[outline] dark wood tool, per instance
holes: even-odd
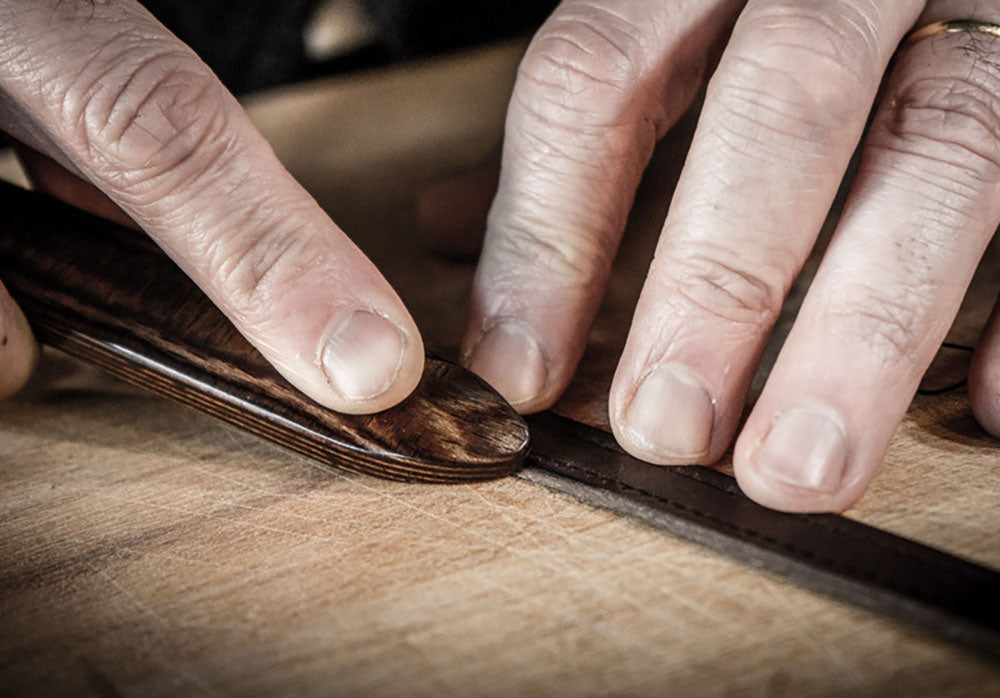
[[[519,415],[485,382],[459,366],[428,356],[422,380],[413,395],[396,407],[374,415],[342,415],[322,407],[300,393],[275,371],[182,271],[146,237],[34,193],[3,183],[0,187],[0,277],[25,312],[39,340],[89,362],[126,381],[177,401],[208,415],[339,468],[392,479],[428,482],[465,482],[503,477],[517,470],[528,452],[528,429]]]
[[[757,505],[742,494],[732,478],[706,468],[653,466],[628,455],[605,432],[547,413],[529,418],[534,448],[529,457],[527,424],[493,391],[471,373],[446,362],[431,358],[416,394],[395,408],[373,416],[342,416],[314,404],[284,381],[180,270],[146,238],[33,193],[0,184],[0,275],[28,316],[40,340],[101,367],[119,377],[336,467],[377,476],[423,482],[465,482],[519,473],[520,477],[618,512],[829,595],[885,614],[1000,659],[1000,573],[842,516],[784,514]]]

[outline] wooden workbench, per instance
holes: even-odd
[[[0,695],[677,695],[1000,695],[1000,668],[948,645],[847,605],[837,603],[633,522],[517,479],[469,486],[439,487],[399,484],[330,472],[301,457],[134,390],[50,352],[30,389],[0,406]],[[416,230],[413,202],[426,183],[477,161],[495,149],[520,46],[505,46],[458,58],[298,87],[250,98],[247,106],[286,163],[383,268],[411,307],[432,349],[454,353],[473,264],[435,255]],[[847,515],[1000,568],[1000,443],[977,428],[959,390],[940,397],[918,397],[871,492]],[[581,379],[561,411],[600,424],[605,384],[665,205],[663,188],[676,173],[688,124],[663,146],[649,171]],[[970,344],[1000,281],[997,273],[983,278],[952,338]]]

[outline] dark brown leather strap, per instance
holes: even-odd
[[[998,572],[839,515],[789,515],[759,506],[741,493],[732,477],[703,467],[663,467],[647,464],[623,452],[610,434],[549,413],[528,417],[533,443],[532,456],[520,477],[572,495],[582,501],[637,518],[652,526],[776,574],[803,586],[893,617],[973,649],[993,659],[1000,659],[1000,576]]]

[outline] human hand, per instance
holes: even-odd
[[[86,208],[134,222],[151,236],[218,305],[253,345],[295,386],[320,403],[343,413],[368,413],[391,407],[412,391],[422,374],[423,348],[418,331],[402,303],[376,269],[283,168],[241,108],[208,68],[134,0],[0,0],[0,128],[42,155],[29,155],[27,164],[41,187]],[[0,293],[0,335],[0,395],[12,392],[25,381],[37,352],[23,317],[4,290]]]
[[[500,185],[489,219],[464,346],[464,359],[524,413],[546,408],[564,391],[581,355],[641,173],[656,142],[692,101],[719,45],[724,45],[608,398],[611,424],[620,444],[635,456],[658,464],[711,463],[722,457],[736,433],[749,384],[786,294],[812,248],[886,77],[842,218],[783,351],[735,445],[734,468],[743,491],[766,506],[793,511],[843,510],[859,497],[873,476],[922,376],[951,324],[978,260],[1000,221],[1000,40],[981,33],[941,34],[899,46],[913,27],[957,17],[1000,22],[1000,7],[970,0],[786,0],[714,1],[565,0],[535,37],[523,61],[508,113]],[[996,312],[983,334],[970,377],[971,404],[981,425],[1000,436],[1000,318]]]

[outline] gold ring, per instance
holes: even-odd
[[[912,43],[942,33],[983,33],[1000,39],[1000,25],[988,22],[971,19],[958,19],[954,20],[935,22],[915,30],[908,35],[907,42]]]

